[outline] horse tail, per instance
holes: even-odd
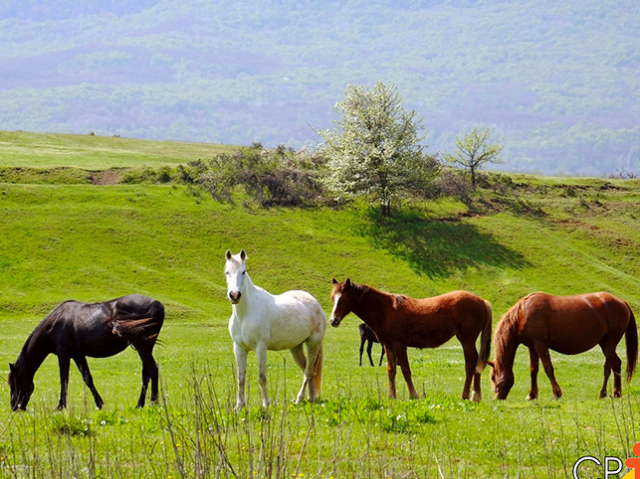
[[[627,381],[630,381],[635,371],[638,358],[638,335],[636,321],[635,317],[629,305],[625,302],[629,310],[630,318],[626,329],[625,338],[627,362]]]
[[[323,357],[323,346],[321,342],[318,354],[315,361],[313,375],[313,382],[316,398],[320,397],[322,381]]]
[[[492,308],[490,303],[485,300],[485,304],[487,315],[484,327],[481,333],[481,346],[476,370],[479,374],[484,370],[488,363],[490,355],[492,334]]]
[[[135,313],[121,314],[111,319],[113,333],[124,338],[135,348],[142,346],[146,343],[155,342],[162,326],[165,315],[164,305],[158,301],[153,301],[145,314]]]

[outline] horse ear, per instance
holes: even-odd
[[[350,280],[348,277],[345,282],[345,286],[347,287],[351,287],[351,285],[352,285]]]
[[[247,257],[247,256],[244,249],[242,249],[240,253],[240,259],[244,261]]]
[[[10,370],[11,372],[15,372],[16,370],[15,365],[11,363],[9,363]]]
[[[226,255],[225,255],[227,260],[230,260],[232,256],[232,254],[230,250],[229,249],[226,251]]]
[[[332,280],[332,284],[337,284],[338,282],[334,277]]]
[[[496,369],[495,368],[494,362],[490,361],[487,361],[487,365],[491,367],[492,369]]]

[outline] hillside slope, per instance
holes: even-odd
[[[638,227],[640,183],[634,181],[572,180],[520,176],[514,184],[509,177],[498,176],[492,187],[482,191],[482,200],[471,214],[463,204],[441,199],[383,222],[364,205],[340,209],[262,209],[255,206],[224,206],[204,196],[190,197],[180,185],[124,185],[102,186],[0,184],[0,220],[4,229],[0,239],[0,317],[42,315],[55,304],[69,298],[93,301],[137,291],[155,296],[168,303],[171,312],[196,320],[225,321],[229,310],[222,271],[224,251],[245,248],[250,257],[249,266],[254,282],[275,293],[290,289],[307,289],[317,296],[328,311],[331,277],[350,279],[413,296],[429,296],[460,288],[474,291],[494,303],[496,318],[521,296],[538,289],[561,295],[606,289],[640,307],[640,231]],[[497,184],[507,178],[511,189],[499,192]]]

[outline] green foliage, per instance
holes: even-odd
[[[57,435],[76,436],[87,436],[89,433],[89,426],[87,421],[63,411],[51,417],[51,428],[53,433]]]
[[[370,91],[362,86],[348,85],[344,99],[333,107],[340,117],[336,122],[336,129],[319,132],[325,143],[322,151],[328,160],[327,166],[330,174],[324,183],[337,195],[373,197],[380,206],[382,216],[391,215],[391,204],[422,192],[430,186],[439,169],[435,158],[424,153],[419,132],[422,127],[415,111],[408,111],[403,108],[401,98],[395,86],[378,82]]]
[[[450,163],[457,165],[469,170],[472,185],[475,190],[477,171],[486,167],[489,163],[496,164],[505,163],[497,157],[503,149],[502,145],[489,143],[490,131],[489,127],[481,133],[476,126],[470,132],[462,137],[456,137],[456,155],[445,154],[444,159]]]

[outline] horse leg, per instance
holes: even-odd
[[[529,348],[530,364],[530,368],[531,386],[529,394],[526,398],[526,400],[534,400],[538,398],[538,388],[537,377],[539,369],[539,357],[537,352],[534,347]]]
[[[362,335],[359,351],[359,366],[362,366],[362,357],[364,349],[364,345],[366,341],[366,339]]]
[[[256,346],[256,355],[258,364],[259,374],[258,379],[259,385],[261,389],[263,401],[263,407],[268,408],[269,404],[267,386],[267,348],[265,343],[259,342]]]
[[[136,408],[142,408],[145,404],[146,394],[149,381],[150,379],[152,385],[151,402],[155,404],[158,402],[158,367],[152,355],[151,348],[147,349],[138,349],[138,353],[143,364],[142,373],[142,380],[143,382],[140,396]]]
[[[96,405],[97,409],[102,409],[104,402],[96,389],[94,385],[92,376],[90,372],[88,364],[85,356],[81,356],[77,357],[74,357],[74,361],[76,364],[82,376],[84,381],[90,390],[94,398]]]
[[[295,403],[298,404],[304,399],[304,393],[308,383],[307,377],[305,373],[306,369],[308,363],[304,353],[303,347],[303,343],[300,343],[299,345],[291,349],[290,352],[294,360],[299,367],[303,373],[303,383],[301,389],[298,394]]]
[[[609,367],[609,371],[613,371],[614,379],[614,385],[612,395],[613,398],[618,398],[622,396],[622,391],[621,370],[622,362],[616,352],[616,348],[618,340],[615,344],[610,335],[607,335],[606,343],[605,362],[605,368]]]
[[[468,342],[463,344],[462,343],[465,361],[465,371],[466,375],[462,398],[464,400],[468,400],[472,380],[476,372],[478,359],[478,353],[475,344],[470,342]],[[477,402],[481,401],[481,391],[475,389],[476,386],[480,386],[474,383],[474,390],[471,399]]]
[[[385,350],[384,346],[382,346],[382,350],[380,359],[379,363],[379,367],[381,365],[385,354]]]
[[[611,371],[611,366],[607,352],[607,340],[606,336],[599,344],[603,353],[605,357],[604,370],[604,379],[602,387],[599,396],[600,399],[606,398],[607,394],[607,386]]]
[[[546,373],[551,383],[553,394],[553,399],[560,399],[562,395],[561,389],[555,377],[554,369],[552,365],[548,347],[547,345],[539,342],[536,342],[534,346],[543,364]]]
[[[56,410],[61,410],[66,408],[67,400],[67,394],[69,375],[70,357],[65,355],[58,355],[58,359],[60,372],[61,390],[60,399]]]
[[[304,392],[305,384],[308,384],[309,390],[309,401],[314,402],[318,393],[315,389],[314,376],[316,365],[322,346],[322,336],[319,341],[311,339],[307,340],[307,362],[304,374],[304,379],[302,388],[296,402],[299,403],[304,397]]]
[[[393,350],[396,354],[396,358],[399,364],[406,383],[408,387],[411,400],[412,399],[417,399],[418,397],[417,391],[416,391],[412,381],[412,375],[409,364],[408,360],[407,349],[406,347],[398,347]]]
[[[384,346],[387,356],[387,362],[389,385],[389,399],[396,399],[397,396],[396,389],[395,379],[396,375],[396,365],[397,365],[395,353],[391,347]]]
[[[622,362],[617,354],[615,348],[611,347],[612,353],[610,360],[611,366],[614,376],[614,386],[613,390],[612,397],[617,398],[622,397],[622,392],[621,369]]]
[[[237,400],[236,404],[235,409],[238,410],[245,406],[245,382],[246,376],[247,356],[248,352],[244,349],[240,347],[237,343],[234,343],[234,355],[235,355],[238,372],[238,379]]]
[[[371,354],[373,345],[373,341],[369,340],[368,339],[367,352],[370,363],[371,366],[375,366],[374,365]]]

